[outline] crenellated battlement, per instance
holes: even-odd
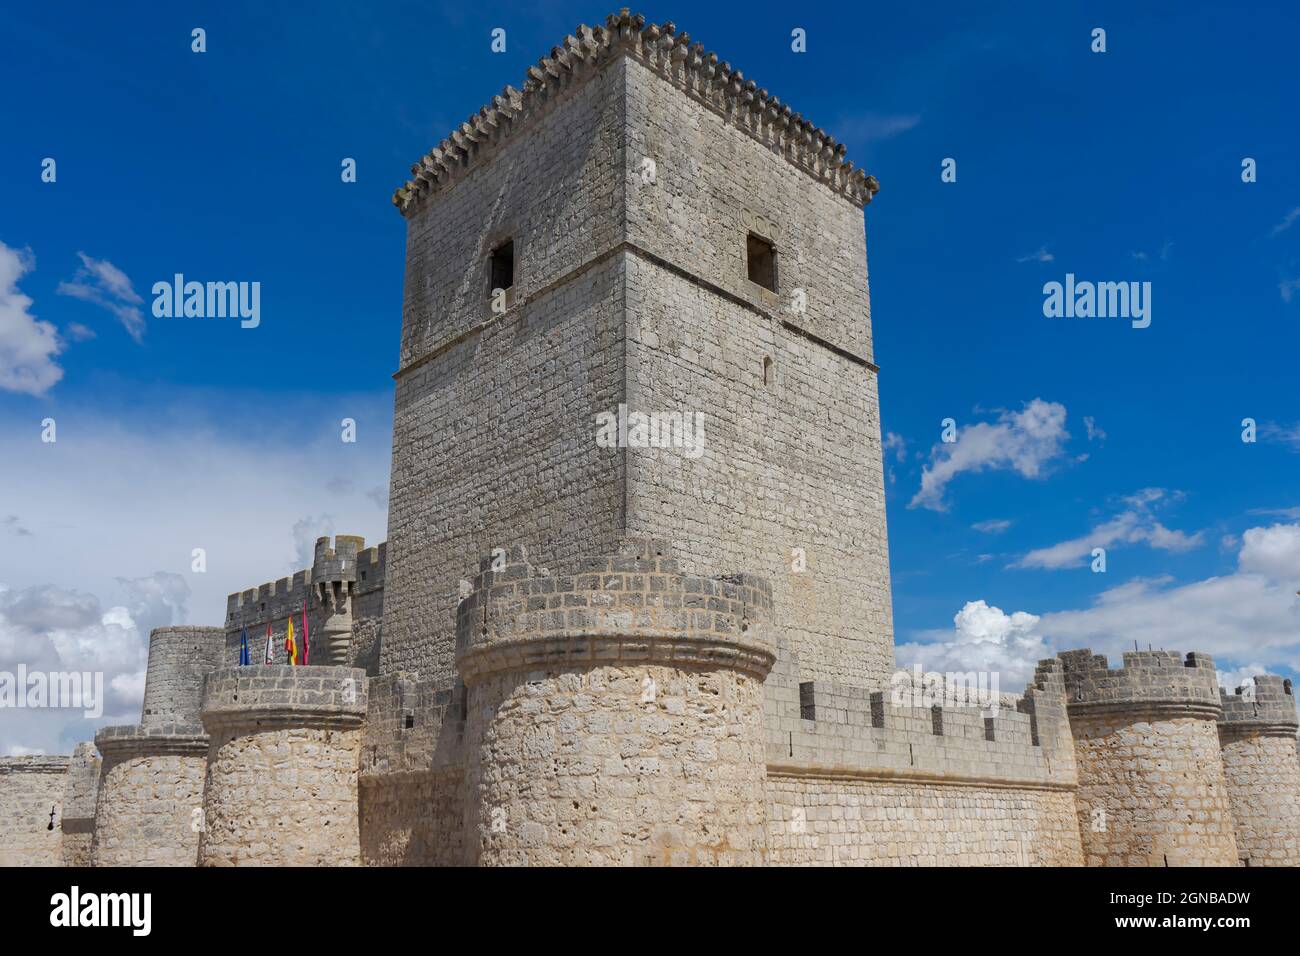
[[[860,206],[868,205],[880,184],[844,157],[847,147],[717,56],[670,22],[647,25],[645,17],[625,9],[607,16],[604,27],[581,25],[528,70],[521,91],[509,85],[412,167],[412,179],[394,193],[393,204],[407,216],[425,200],[461,178],[481,159],[546,113],[572,88],[622,55],[629,55],[802,170]]]
[[[571,665],[653,663],[669,666],[725,666],[763,677],[775,658],[768,643],[772,604],[770,584],[748,574],[709,578],[683,574],[665,542],[631,538],[613,554],[583,558],[560,572],[533,568],[522,545],[513,547],[507,555],[483,558],[469,594],[458,606],[457,664],[467,684],[487,672],[537,666],[547,662]]]
[[[1222,737],[1225,733],[1256,734],[1294,738],[1300,728],[1292,682],[1277,675],[1257,675],[1252,688],[1238,687],[1232,692],[1219,688],[1223,712],[1219,725]]]
[[[1222,709],[1213,659],[1207,654],[1192,652],[1184,656],[1175,651],[1133,651],[1123,653],[1123,667],[1111,669],[1105,655],[1094,655],[1089,648],[1059,654],[1070,715],[1115,712],[1153,712],[1218,719]]]

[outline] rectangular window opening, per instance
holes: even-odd
[[[490,284],[489,295],[497,289],[506,290],[512,288],[514,281],[514,256],[513,241],[509,240],[494,249],[491,255],[490,272]]]
[[[751,232],[747,238],[747,258],[748,278],[753,282],[773,292],[777,291],[776,251],[773,243]]]

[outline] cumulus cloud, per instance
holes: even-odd
[[[1095,420],[1090,416],[1085,416],[1083,420],[1085,427],[1087,438],[1089,442],[1096,441],[1104,441],[1107,437],[1106,432],[1096,425]]]
[[[1008,566],[1015,568],[1060,569],[1076,567],[1085,562],[1095,548],[1111,548],[1117,545],[1142,543],[1152,548],[1177,553],[1184,552],[1202,544],[1204,532],[1191,534],[1167,528],[1154,517],[1153,509],[1160,504],[1177,500],[1181,495],[1149,487],[1121,500],[1127,507],[1119,513],[1092,528],[1087,534],[1043,548],[1033,550]]]
[[[162,573],[138,579],[118,579],[126,603],[105,608],[97,595],[46,584],[17,589],[0,586],[0,670],[16,676],[21,665],[29,673],[89,673],[103,676],[102,717],[91,721],[81,709],[10,710],[0,725],[0,750],[11,753],[66,752],[78,740],[91,738],[96,727],[114,723],[132,723],[138,721],[147,664],[147,639],[150,628],[184,622],[189,589],[178,575]]]
[[[1282,668],[1300,671],[1300,523],[1248,529],[1244,534],[1235,572],[1178,585],[1168,578],[1133,579],[1099,594],[1089,607],[1037,614],[1018,612],[1007,614],[981,600],[968,602],[955,618],[953,631],[925,631],[916,642],[899,645],[896,652],[900,664],[920,663],[928,670],[1002,669],[1002,690],[1013,690],[1031,675],[1036,661],[1064,650],[1088,647],[1118,664],[1124,651],[1140,648],[1206,652],[1215,657],[1223,685],[1233,689],[1249,676]]]
[[[140,306],[144,300],[133,289],[130,279],[117,267],[107,260],[96,260],[81,252],[77,252],[82,264],[71,280],[60,283],[55,292],[86,301],[104,308],[118,319],[131,337],[138,343],[142,343],[145,326],[145,320]]]
[[[1054,261],[1054,255],[1050,251],[1044,246],[1036,251],[1016,258],[1017,263],[1034,262],[1050,262]]]
[[[947,510],[944,495],[948,483],[961,473],[991,470],[1011,470],[1027,478],[1039,478],[1050,463],[1061,456],[1069,436],[1065,428],[1066,410],[1063,405],[1034,398],[1019,412],[1002,412],[996,422],[984,422],[958,427],[956,442],[935,444],[931,452],[931,462],[923,468],[920,488],[911,501],[908,507],[922,507],[939,511]]]
[[[1039,617],[1022,611],[1009,614],[981,600],[966,603],[954,617],[954,631],[937,633],[934,643],[903,643],[896,647],[896,659],[901,666],[910,667],[918,665],[925,671],[944,673],[990,672],[998,674],[999,691],[1019,694],[1032,677],[1037,661],[1052,654],[1038,631]]]
[[[63,377],[63,370],[55,361],[64,346],[53,324],[36,319],[30,310],[34,301],[18,289],[19,280],[34,268],[34,260],[29,251],[13,249],[0,242],[0,389],[41,397]]]
[[[1011,525],[1013,521],[1005,519],[989,519],[971,525],[972,529],[983,533],[992,534],[999,534],[1008,529]]]

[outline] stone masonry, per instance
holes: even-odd
[[[1119,669],[1085,649],[1042,661],[1024,694],[935,699],[895,670],[877,379],[863,214],[879,188],[835,139],[679,29],[622,10],[595,27],[581,26],[418,161],[393,200],[406,225],[406,266],[394,413],[388,541],[371,548],[354,535],[318,539],[310,569],[230,595],[223,627],[167,629],[152,634],[142,724],[98,733],[102,767],[84,745],[73,758],[0,758],[0,863],[267,865],[965,865],[970,866],[1293,865],[1300,861],[1300,784],[1294,695],[1281,677],[1260,676],[1250,691],[1220,695],[1212,661],[1202,653],[1130,652]],[[291,620],[311,666],[287,667],[284,638]],[[252,664],[238,665],[246,636]]]
[[[1257,676],[1251,689],[1237,688],[1235,693],[1221,692],[1223,715],[1217,728],[1235,828],[1238,855],[1246,866],[1300,866],[1300,763],[1297,759],[1296,734],[1300,726],[1291,682],[1274,675]]]

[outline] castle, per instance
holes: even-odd
[[[1042,661],[1025,692],[999,707],[929,706],[896,700],[877,382],[871,335],[863,212],[879,186],[847,159],[842,145],[678,30],[623,11],[596,28],[581,27],[422,159],[394,198],[408,231],[387,543],[343,535],[318,541],[311,569],[230,596],[223,625],[154,630],[140,724],[103,729],[71,756],[0,759],[0,864],[167,865],[1294,865],[1300,862],[1300,770],[1291,682],[1263,675],[1248,692],[1222,693],[1207,655],[1128,652],[1120,669],[1084,649]],[[662,435],[703,412],[703,454],[644,439],[646,416],[663,416]],[[282,664],[284,627],[307,606],[311,666]],[[238,667],[241,632],[257,641],[272,625],[278,663]],[[595,440],[598,416],[625,409],[618,437],[613,447]]]

